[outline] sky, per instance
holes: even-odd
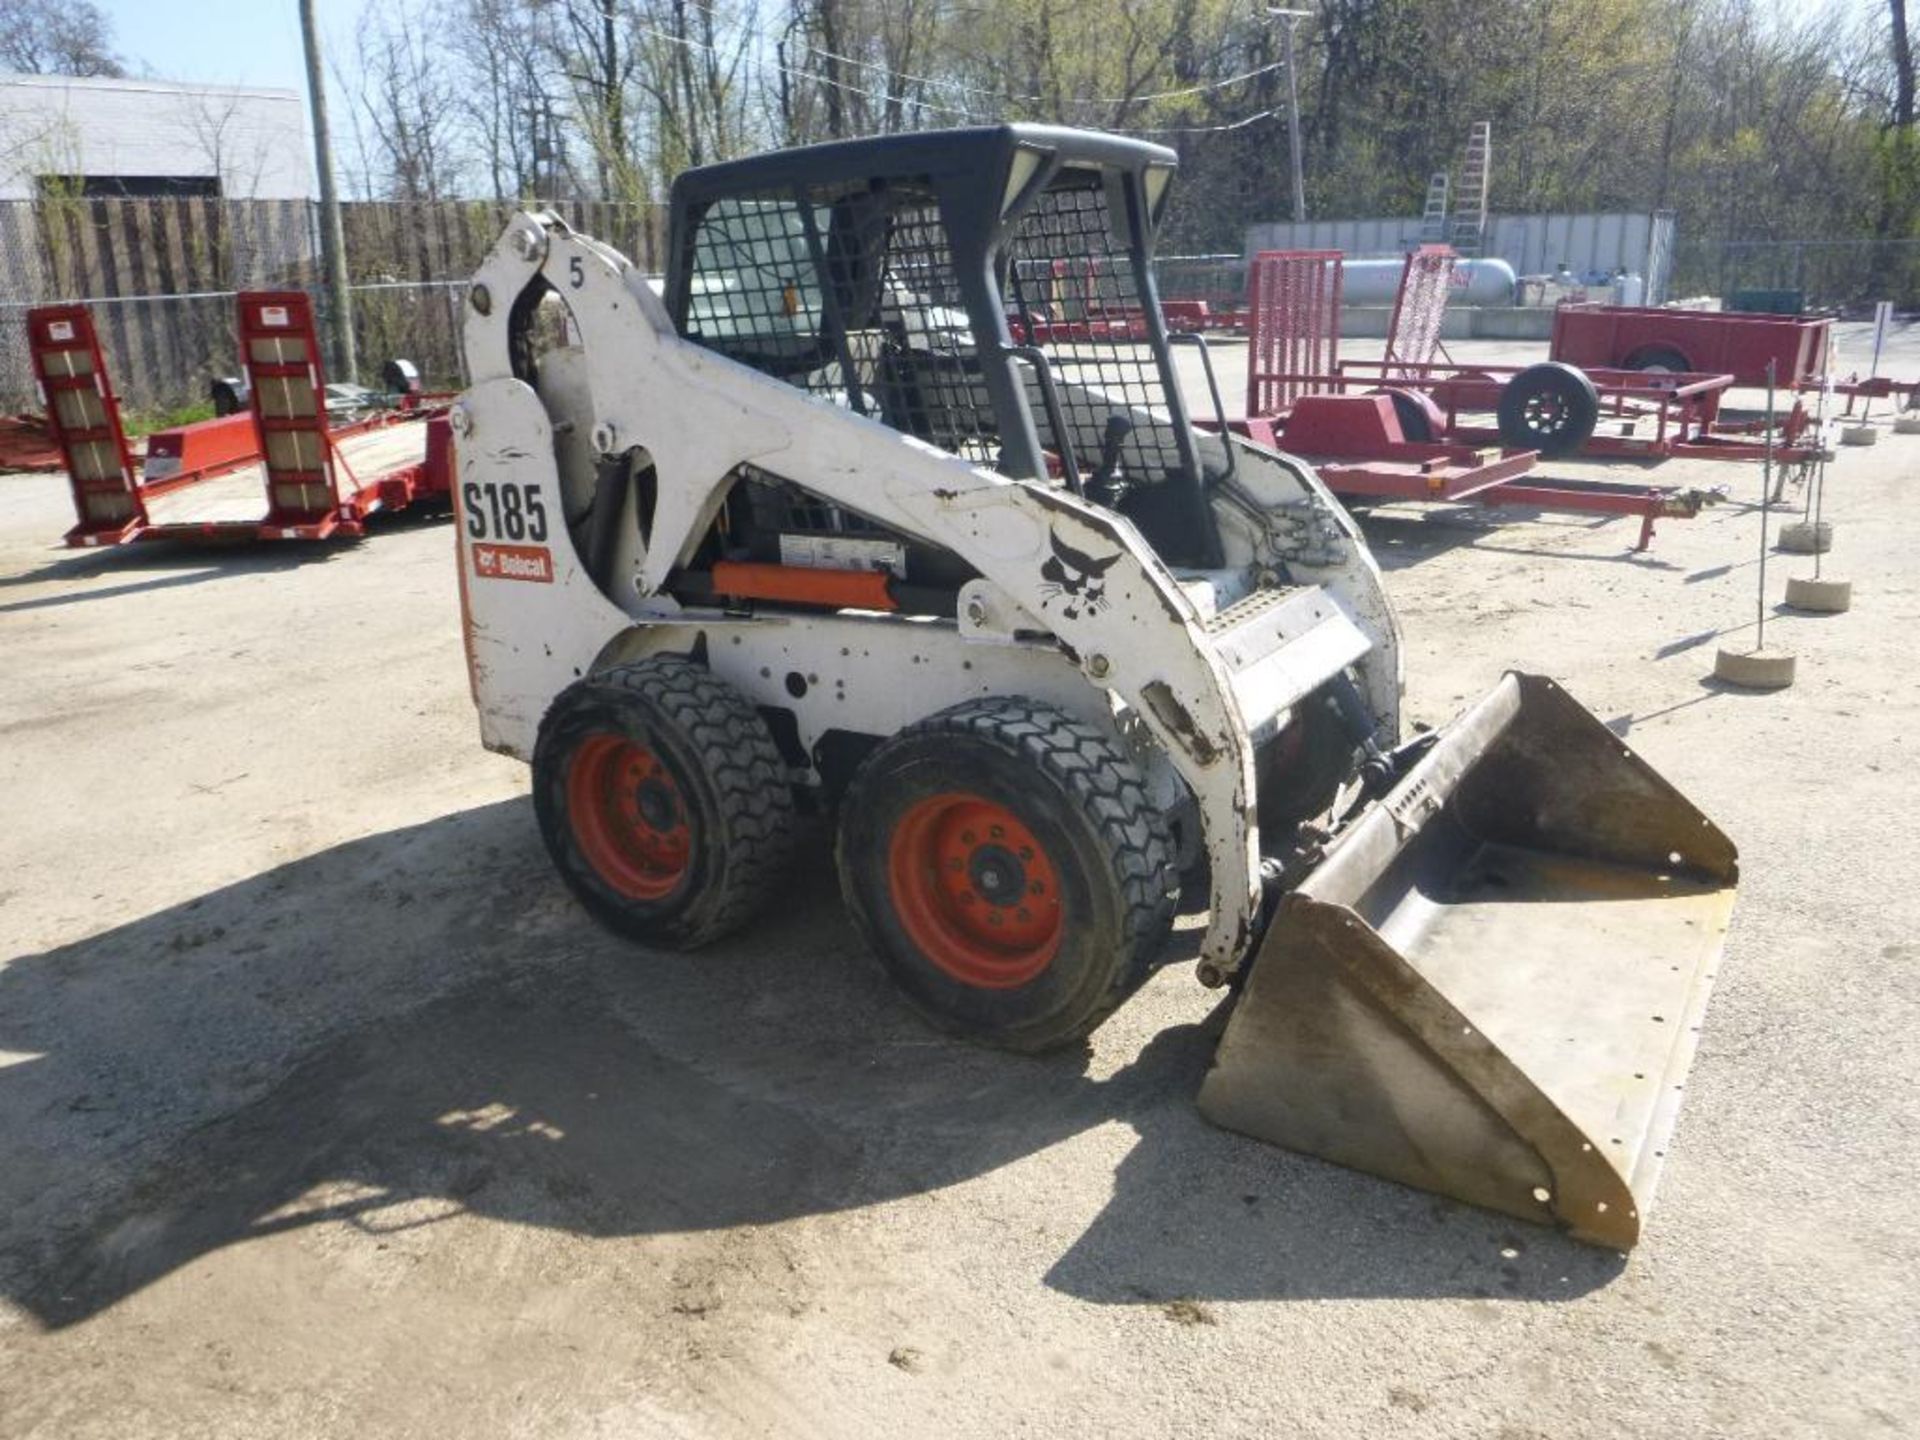
[[[169,80],[306,89],[296,0],[97,0],[112,22],[116,48],[134,72]],[[315,0],[323,48],[342,61],[351,58],[353,30],[363,0]],[[386,0],[405,8],[409,0]]]

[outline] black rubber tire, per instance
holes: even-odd
[[[1692,369],[1686,355],[1668,346],[1653,345],[1642,347],[1628,357],[1624,368],[1637,371],[1657,371],[1671,373],[1689,373]]]
[[[1405,390],[1388,389],[1374,393],[1384,394],[1390,399],[1404,440],[1409,443],[1432,443],[1434,439],[1431,417],[1427,409],[1415,395]]]
[[[770,900],[792,851],[794,803],[787,769],[761,715],[741,693],[697,664],[677,656],[658,656],[589,675],[557,696],[540,727],[533,762],[533,796],[541,835],[563,880],[593,916],[610,929],[647,945],[672,949],[695,949],[740,928]],[[692,837],[685,871],[670,894],[642,900],[620,890],[588,859],[569,807],[569,771],[584,740],[609,735],[648,746],[672,779]]]
[[[1138,769],[1122,749],[1090,726],[1052,707],[1018,696],[966,702],[909,727],[878,746],[859,770],[841,806],[836,856],[846,906],[869,946],[910,1003],[937,1027],[998,1048],[1031,1053],[1062,1047],[1088,1035],[1147,977],[1166,940],[1178,892],[1173,849],[1162,814],[1150,800]],[[907,934],[889,871],[895,832],[917,805],[958,792],[1006,809],[1030,831],[1057,874],[1061,908],[1058,948],[1035,977],[1004,989],[969,984],[935,962]]]
[[[1547,362],[1524,368],[1502,389],[1498,406],[1498,426],[1503,441],[1512,448],[1537,450],[1546,457],[1561,457],[1577,451],[1591,437],[1599,415],[1599,399],[1591,380],[1578,368],[1558,362]]]

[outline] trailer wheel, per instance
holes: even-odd
[[[763,719],[744,696],[700,666],[665,655],[614,668],[584,678],[561,692],[541,725],[533,762],[535,807],[541,833],[560,875],[587,909],[607,927],[645,944],[678,949],[696,948],[740,927],[767,901],[790,852],[793,804],[786,768]]]
[[[1579,368],[1550,361],[1523,369],[1502,389],[1498,406],[1498,426],[1503,441],[1513,448],[1538,450],[1544,456],[1557,457],[1577,451],[1592,434],[1599,415],[1599,397],[1590,379]]]
[[[1445,417],[1436,404],[1425,395],[1417,391],[1396,388],[1373,392],[1386,395],[1390,399],[1404,442],[1421,444],[1432,443],[1445,425]]]
[[[1145,978],[1168,933],[1175,901],[1174,854],[1162,815],[1150,801],[1138,770],[1123,750],[1087,725],[1051,707],[1014,696],[963,703],[899,732],[869,755],[842,805],[836,856],[846,903],[865,939],[911,1003],[936,1025],[980,1042],[1032,1053],[1066,1044],[1087,1035]]]
[[[1692,367],[1684,354],[1668,346],[1653,345],[1643,347],[1628,356],[1625,368],[1636,371],[1677,374],[1690,372]]]
[[[244,380],[228,377],[217,377],[210,383],[210,396],[215,417],[231,416],[247,408],[246,387]]]

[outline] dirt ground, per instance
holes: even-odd
[[[1021,1061],[934,1037],[901,1008],[843,920],[819,844],[758,930],[699,956],[644,955],[598,932],[553,879],[535,832],[523,768],[480,751],[462,665],[447,522],[412,520],[340,549],[59,551],[68,505],[60,477],[0,477],[0,1134],[0,1435],[1289,1436],[1878,1436],[1916,1433],[1920,1244],[1912,1218],[1920,1112],[1920,772],[1912,638],[1920,624],[1915,439],[1888,435],[1833,468],[1829,571],[1854,580],[1857,609],[1828,619],[1774,613],[1795,558],[1767,562],[1768,641],[1800,656],[1797,686],[1759,697],[1708,680],[1716,645],[1749,641],[1755,620],[1758,469],[1669,463],[1660,483],[1730,485],[1728,501],[1632,554],[1633,521],[1395,509],[1366,522],[1406,624],[1411,718],[1442,722],[1511,666],[1554,674],[1714,817],[1743,849],[1743,891],[1677,1138],[1643,1245],[1628,1259],[1211,1129],[1193,1110],[1217,998],[1173,964],[1098,1033],[1089,1053]],[[1242,356],[1221,354],[1230,398]]]

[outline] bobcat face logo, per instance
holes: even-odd
[[[1061,613],[1065,619],[1075,620],[1083,613],[1096,613],[1108,604],[1105,595],[1105,573],[1119,558],[1119,552],[1104,558],[1095,559],[1069,546],[1055,534],[1049,534],[1052,554],[1043,564],[1040,574],[1043,580],[1042,592],[1047,598],[1066,597]]]

